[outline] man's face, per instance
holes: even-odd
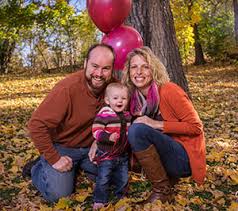
[[[104,47],[99,46],[92,50],[89,57],[88,61],[84,61],[85,74],[88,86],[91,91],[95,94],[99,94],[107,85],[111,79],[112,75],[113,65],[113,56],[112,52],[108,49]]]

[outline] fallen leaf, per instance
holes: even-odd
[[[228,208],[228,211],[237,211],[238,209],[238,202],[234,202],[234,200]]]
[[[0,162],[0,174],[3,174],[4,172],[4,167],[3,163]]]

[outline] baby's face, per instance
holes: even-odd
[[[128,94],[128,90],[125,88],[120,88],[112,87],[107,94],[107,97],[105,97],[105,102],[116,112],[120,112],[125,110],[127,106],[129,98]]]

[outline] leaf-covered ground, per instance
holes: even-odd
[[[206,65],[202,67],[189,67],[186,71],[194,104],[200,115],[205,127],[207,147],[207,176],[205,184],[199,187],[188,178],[180,181],[175,190],[175,202],[172,204],[161,204],[160,201],[142,207],[135,204],[139,197],[143,198],[149,193],[150,185],[141,174],[131,174],[130,184],[128,198],[122,200],[109,205],[105,210],[234,210],[238,210],[238,139],[238,67],[229,65]],[[0,107],[1,105],[0,121],[0,210],[91,210],[92,200],[92,185],[82,173],[78,176],[76,192],[71,197],[62,199],[56,204],[49,204],[44,201],[32,185],[30,180],[24,180],[21,175],[21,169],[27,161],[38,156],[38,153],[27,136],[25,125],[32,112],[57,81],[64,77],[64,74],[50,75],[31,76],[27,75],[18,76],[12,75],[0,76]]]

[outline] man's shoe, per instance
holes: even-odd
[[[23,178],[31,178],[31,170],[34,165],[40,160],[40,156],[38,157],[34,160],[27,162],[23,168],[22,173]]]

